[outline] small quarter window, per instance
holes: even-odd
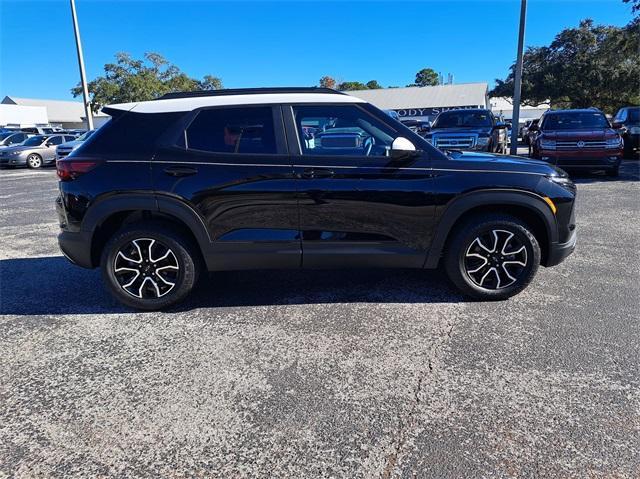
[[[251,108],[225,108],[204,110],[198,113],[196,117],[186,130],[186,145],[188,149],[198,150],[218,153],[273,154],[277,152],[272,111],[271,107],[255,107]]]

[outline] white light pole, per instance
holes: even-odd
[[[524,38],[525,30],[526,16],[527,0],[521,0],[521,5],[519,31],[517,58],[515,72],[514,85],[513,106],[512,123],[511,140],[510,155],[517,155],[518,139],[520,106],[523,63]]]
[[[83,99],[85,114],[87,121],[88,130],[93,130],[93,120],[89,98],[83,55],[81,41],[75,5],[75,0],[70,0],[71,9],[74,31],[76,43],[78,60],[81,82],[83,93]]]

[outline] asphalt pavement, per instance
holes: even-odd
[[[134,313],[116,303],[102,287],[99,271],[79,269],[66,261],[57,249],[54,204],[57,184],[54,171],[0,170],[0,477],[296,477],[430,477],[640,477],[640,223],[639,163],[625,163],[617,180],[597,174],[578,177],[577,225],[579,236],[577,251],[557,268],[542,268],[530,287],[510,301],[491,303],[471,302],[458,295],[439,271],[378,270],[374,271],[239,272],[215,274],[180,308],[162,313]]]

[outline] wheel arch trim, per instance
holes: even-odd
[[[447,238],[459,219],[467,212],[474,208],[481,207],[505,205],[523,207],[536,214],[545,226],[547,235],[547,248],[558,241],[558,232],[556,219],[549,206],[545,202],[542,196],[526,190],[512,189],[486,189],[467,193],[457,196],[447,205],[438,222],[434,234],[434,238],[428,252],[424,268],[436,268],[446,245]]]
[[[205,257],[212,243],[204,221],[194,209],[182,201],[172,196],[160,195],[151,192],[147,193],[127,193],[111,195],[96,202],[88,211],[82,222],[80,231],[90,237],[93,245],[95,232],[109,218],[115,214],[126,211],[150,211],[154,213],[158,213],[172,217],[181,222],[191,231]]]

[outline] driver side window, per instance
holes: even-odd
[[[346,156],[387,156],[394,138],[394,131],[383,123],[355,106],[350,105],[330,106],[318,106],[301,106],[293,108],[296,122],[301,149],[303,155]]]

